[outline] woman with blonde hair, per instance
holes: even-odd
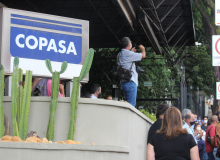
[[[162,123],[161,129],[157,131],[157,133],[153,136],[148,144],[147,149],[147,160],[200,160],[199,155],[198,148],[194,139],[191,134],[188,134],[187,130],[182,127],[182,120],[180,111],[175,107],[171,107],[166,110]]]

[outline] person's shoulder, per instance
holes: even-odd
[[[208,125],[210,126],[206,129],[211,129],[211,130],[215,129],[215,126],[211,125]]]
[[[189,127],[187,123],[186,122],[183,124],[183,128],[188,128]]]
[[[179,137],[180,138],[184,141],[185,140],[190,140],[194,139],[192,135],[190,134],[183,134],[179,135]]]
[[[206,130],[207,134],[210,130],[210,132],[214,130],[215,130],[215,126],[211,125],[209,125]]]
[[[163,136],[159,133],[155,133],[152,137],[151,139],[156,139],[157,141],[158,137],[159,137]]]

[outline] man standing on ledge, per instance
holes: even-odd
[[[121,83],[122,89],[125,93],[125,100],[135,107],[136,105],[137,90],[138,82],[138,74],[136,70],[136,66],[134,62],[136,61],[140,61],[147,56],[146,55],[145,49],[143,45],[139,45],[139,47],[141,51],[141,53],[135,53],[136,51],[135,47],[132,48],[132,44],[129,38],[127,37],[123,37],[121,40],[122,49],[118,54],[117,59],[118,57],[118,65],[122,65],[120,66],[125,69],[131,70],[132,77],[131,77],[130,81],[127,81],[121,80]]]

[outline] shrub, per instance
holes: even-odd
[[[155,122],[157,119],[156,120],[156,115],[154,113],[150,113],[146,110],[142,109],[139,111],[142,113],[153,121]]]

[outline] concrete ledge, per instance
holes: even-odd
[[[3,148],[17,149],[15,148],[24,149],[46,150],[81,150],[88,151],[105,152],[114,152],[125,153],[129,153],[129,148],[127,147],[114,146],[100,145],[95,145],[71,144],[64,144],[46,143],[35,143],[17,142],[0,142],[0,149]]]
[[[69,159],[73,159],[71,156],[77,155],[82,158],[85,154],[86,159],[97,160],[146,160],[147,138],[149,129],[153,121],[148,118],[135,108],[128,103],[111,100],[83,98],[80,98],[77,113],[76,130],[74,139],[83,143],[84,145],[73,147],[63,149],[57,148],[52,149],[54,156],[49,153],[45,153],[46,158],[38,159],[41,160],[46,160],[59,157],[59,159],[65,159],[59,154],[54,151],[56,151],[66,155]],[[50,112],[49,109],[51,97],[31,97],[30,111],[29,115],[28,132],[32,131],[36,131],[41,138],[46,137],[47,127]],[[54,142],[59,141],[66,141],[68,133],[70,121],[70,115],[71,109],[69,97],[58,97],[58,104],[55,116]],[[13,154],[21,154],[21,159],[23,160],[23,156],[22,152],[27,152],[36,156],[49,149],[47,147],[58,147],[58,145],[68,147],[66,144],[56,144],[56,146],[52,144],[39,144],[34,147],[46,147],[45,149],[30,149],[28,145],[33,145],[31,144],[21,144],[26,146],[27,148],[23,149],[18,147],[16,148],[0,148],[0,152],[6,156],[5,152],[10,153],[8,150],[13,150]],[[8,116],[10,125],[9,128],[9,134],[13,135],[11,108],[11,97],[4,97],[3,101],[4,113]],[[129,154],[125,148],[117,148],[118,147],[125,147],[129,148]],[[90,146],[91,143],[95,143],[97,146]],[[11,159],[16,159],[16,157],[11,157]],[[31,155],[28,160],[32,159]],[[116,146],[116,149],[111,146]],[[97,154],[101,152],[104,154]],[[76,159],[77,160],[81,160],[80,158]]]
[[[14,142],[0,142],[0,150],[1,160],[71,160],[90,160],[88,159],[95,160],[128,160],[129,158],[129,150],[127,147],[109,146],[87,145],[62,144],[36,143]]]
[[[153,124],[154,122],[143,114],[138,110],[128,103],[112,100],[99,99],[83,98],[79,98],[79,104],[90,104],[105,105],[118,107],[122,108],[126,108],[130,110],[138,115],[150,123]],[[35,97],[31,97],[31,102],[50,102],[51,98],[49,97],[41,96],[37,96]],[[70,103],[71,101],[70,97],[58,97],[58,104],[59,102],[66,103]],[[3,101],[6,102],[11,102],[11,97],[5,95]]]

